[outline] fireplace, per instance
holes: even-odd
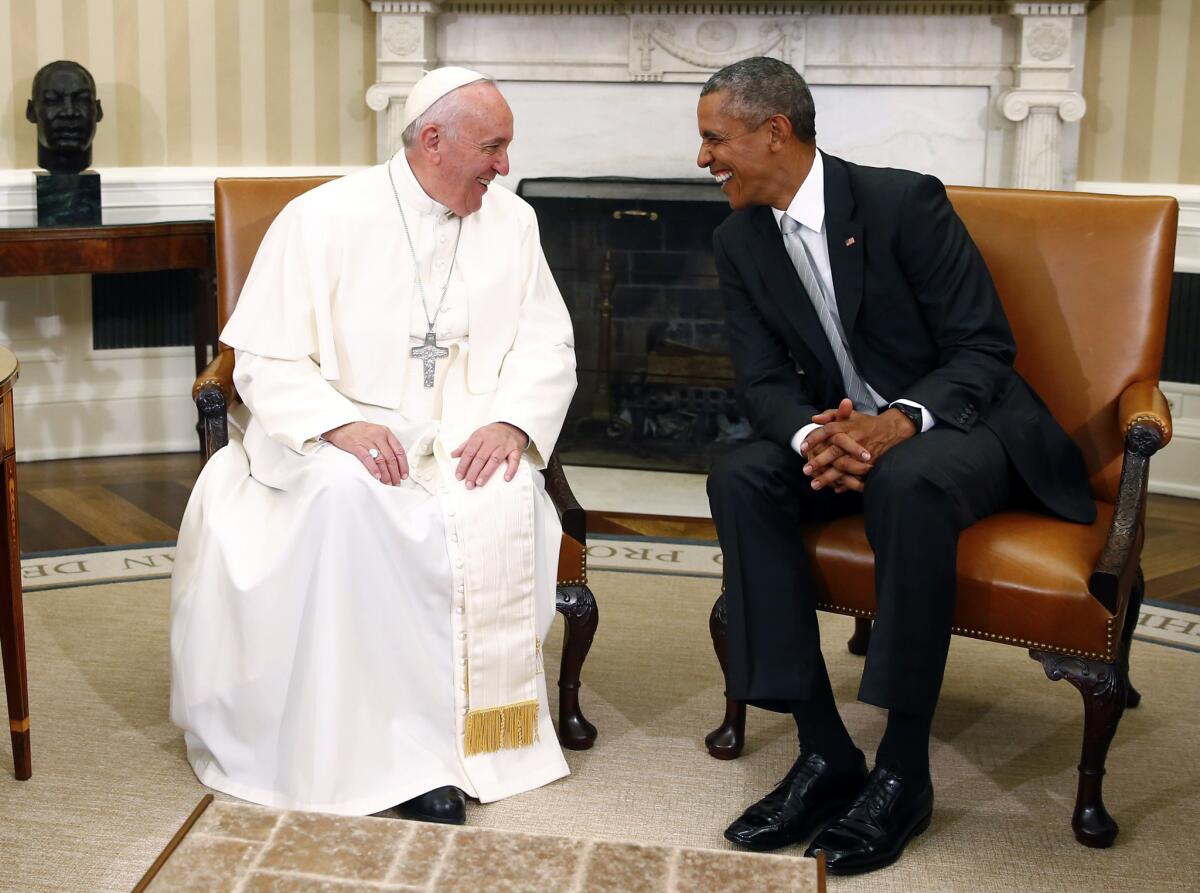
[[[443,65],[465,65],[494,77],[513,109],[516,128],[509,178],[537,209],[547,255],[575,321],[581,383],[561,445],[572,462],[703,469],[746,430],[733,403],[709,235],[728,210],[710,182],[694,183],[698,142],[695,111],[700,87],[716,69],[746,56],[771,55],[796,67],[813,88],[820,148],[858,163],[914,169],[936,175],[949,184],[1046,188],[1074,186],[1079,120],[1086,110],[1080,90],[1086,36],[1087,2],[1014,2],[1010,0],[464,0],[368,0],[377,20],[376,73],[365,100],[378,115],[377,153],[383,159],[399,146],[405,98],[424,70]],[[612,276],[606,317],[601,291]]]
[[[517,190],[536,210],[546,257],[573,318],[580,383],[558,449],[569,463],[706,472],[715,458],[751,435],[733,395],[733,371],[727,352],[723,308],[711,251],[711,233],[730,211],[726,201],[710,179],[650,179],[599,177],[523,179]]]

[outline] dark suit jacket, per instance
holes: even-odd
[[[825,222],[836,301],[855,365],[875,390],[889,402],[903,397],[924,405],[940,424],[964,430],[983,423],[995,432],[1026,485],[1048,510],[1070,520],[1089,522],[1096,517],[1080,452],[1032,389],[1013,368],[1016,346],[993,282],[981,256],[936,178],[907,171],[859,166],[825,154]],[[836,406],[846,393],[832,350],[783,244],[774,216],[767,206],[734,212],[714,233],[715,261],[727,310],[729,336],[739,395],[759,435],[789,447],[792,436],[817,412]]]

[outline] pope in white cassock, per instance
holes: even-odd
[[[559,524],[538,472],[553,449],[576,384],[571,321],[542,254],[535,215],[524,201],[491,181],[507,172],[513,115],[494,83],[475,72],[450,67],[431,72],[414,87],[405,107],[404,149],[385,164],[324,184],[289,203],[266,234],[222,340],[236,350],[235,385],[250,415],[242,437],[215,453],[198,480],[181,526],[171,605],[172,719],[185,730],[188,758],[204,785],[273,807],[368,815],[397,805],[406,817],[457,823],[464,821],[464,794],[489,802],[541,786],[569,773],[549,719],[540,645],[553,619]]]

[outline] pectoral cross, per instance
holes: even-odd
[[[426,389],[434,387],[435,361],[446,357],[450,354],[448,348],[437,345],[435,332],[431,330],[426,334],[423,346],[411,348],[410,355],[414,358],[422,360],[423,366],[423,384]]]

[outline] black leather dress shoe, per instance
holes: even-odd
[[[861,788],[867,775],[865,761],[859,753],[857,767],[850,772],[834,771],[822,756],[815,754],[800,755],[781,783],[765,797],[747,809],[723,834],[731,842],[756,851],[771,850],[802,841],[832,816],[843,810]]]
[[[465,823],[465,793],[455,786],[445,786],[433,790],[398,805],[395,810],[403,818],[418,821],[446,824],[461,825]]]
[[[888,770],[876,767],[859,794],[841,816],[818,834],[804,854],[811,857],[823,851],[826,862],[826,869],[830,874],[849,875],[871,871],[889,865],[897,860],[910,840],[923,832],[930,824],[933,805],[933,787],[927,776],[913,783]]]

